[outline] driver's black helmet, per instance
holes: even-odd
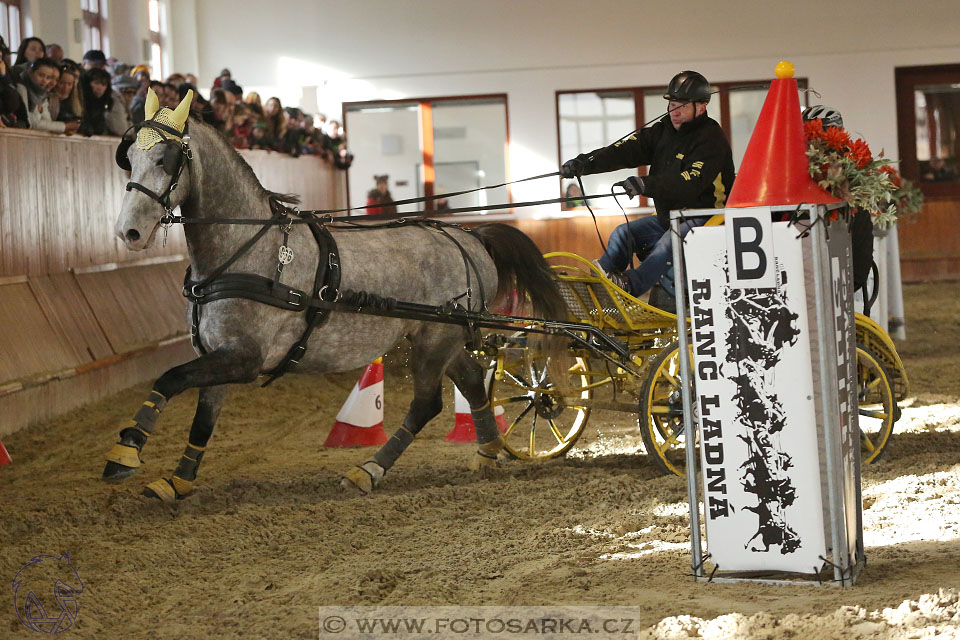
[[[670,82],[667,91],[663,97],[667,100],[681,102],[698,102],[709,103],[712,93],[712,88],[704,76],[698,72],[687,70],[675,75]]]

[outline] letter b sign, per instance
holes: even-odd
[[[771,288],[776,286],[776,273],[772,237],[771,210],[765,206],[756,208],[730,209],[725,210],[725,219],[727,246],[727,264],[731,287],[736,288]]]

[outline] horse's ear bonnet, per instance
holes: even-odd
[[[163,157],[162,165],[167,175],[172,175],[177,171],[178,165],[182,160],[182,138],[163,134],[156,129],[148,126],[139,126],[135,137],[125,134],[117,148],[115,158],[117,165],[126,172],[132,170],[128,155],[129,148],[136,142],[137,149],[148,150],[160,141],[166,145]],[[146,119],[176,130],[182,135],[186,132],[186,125],[193,96],[192,90],[187,92],[177,109],[159,108],[159,101],[152,88],[148,90],[145,106],[145,115]]]

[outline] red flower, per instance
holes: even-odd
[[[804,134],[807,141],[813,141],[823,139],[824,132],[821,119],[819,118],[803,122]]]
[[[891,182],[898,188],[902,185],[902,180],[896,168],[891,165],[885,165],[879,168],[881,172],[887,173],[890,177]]]
[[[862,169],[873,161],[871,152],[866,142],[861,139],[858,139],[849,145],[849,150],[846,155],[856,163],[857,169]]]
[[[837,151],[842,151],[851,144],[850,136],[844,129],[836,127],[829,127],[824,131],[823,138],[827,145]]]

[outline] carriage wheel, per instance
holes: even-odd
[[[858,396],[858,407],[862,463],[873,463],[879,459],[889,441],[898,412],[886,370],[874,353],[866,347],[857,345]]]
[[[576,442],[585,429],[590,413],[590,407],[580,405],[578,401],[591,399],[593,394],[589,388],[588,361],[580,357],[569,356],[569,395],[565,397],[559,394],[546,368],[546,358],[534,356],[532,350],[525,348],[502,349],[498,357],[498,371],[502,371],[502,378],[492,380],[489,397],[496,413],[501,407],[507,427],[504,433],[505,449],[514,458],[524,460],[549,459],[564,455]]]
[[[679,343],[675,340],[658,352],[650,361],[650,371],[641,388],[640,405],[638,423],[648,456],[663,472],[685,476],[685,438],[683,420],[682,389],[680,379]]]

